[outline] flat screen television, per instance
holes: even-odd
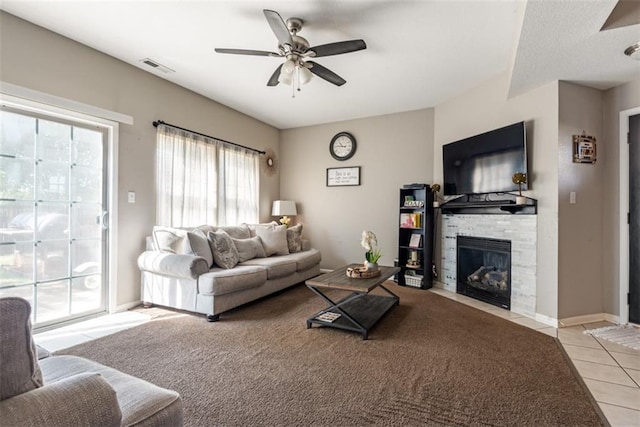
[[[518,185],[513,183],[512,178],[513,174],[517,172],[527,173],[526,138],[525,122],[521,122],[444,145],[443,152],[444,195],[482,194],[508,192],[518,190]],[[527,189],[527,184],[523,184],[522,189]]]

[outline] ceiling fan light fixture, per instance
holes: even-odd
[[[293,82],[293,75],[291,74],[286,74],[282,72],[278,78],[278,82],[287,85],[291,85]]]
[[[305,67],[301,67],[300,70],[299,79],[301,84],[304,85],[308,83],[312,80],[313,76],[309,69]]]
[[[296,64],[293,60],[289,59],[289,60],[285,61],[281,68],[280,75],[278,78],[279,82],[290,86],[293,82],[294,72],[296,68]]]
[[[640,60],[640,42],[636,42],[636,43],[628,47],[624,52],[625,54],[631,58],[636,60]]]

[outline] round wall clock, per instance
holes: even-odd
[[[337,160],[342,161],[346,160],[350,158],[355,154],[357,146],[355,138],[350,134],[346,132],[340,132],[333,137],[330,143],[329,149],[331,154],[333,158]]]

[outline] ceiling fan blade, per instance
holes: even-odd
[[[311,68],[309,69],[312,73],[325,80],[338,86],[341,86],[347,82],[335,73],[326,68],[321,65],[316,63],[313,61],[306,61],[307,64],[311,64]]]
[[[277,86],[279,83],[279,78],[283,64],[280,64],[276,69],[270,78],[267,84],[267,86]]]
[[[321,57],[335,55],[352,52],[360,50],[366,49],[366,44],[363,40],[360,39],[356,40],[352,40],[332,43],[311,47],[306,52],[312,51],[316,53],[314,57]]]
[[[271,10],[264,9],[263,12],[272,30],[276,36],[281,46],[286,44],[293,45],[292,38],[287,26],[280,15],[276,12]]]
[[[250,55],[259,56],[280,57],[281,54],[273,52],[254,50],[238,49],[218,48],[214,48],[217,53],[231,54]]]

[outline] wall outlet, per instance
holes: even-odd
[[[136,201],[136,193],[133,191],[129,191],[128,194],[128,203],[135,203]]]

